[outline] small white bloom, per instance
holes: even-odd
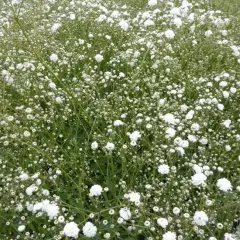
[[[222,104],[218,104],[217,107],[221,112],[224,108],[224,105]]]
[[[196,225],[201,226],[205,226],[207,223],[209,219],[207,215],[204,211],[196,211],[193,218]]]
[[[176,18],[178,17],[174,18],[173,22],[178,28],[182,26],[182,22],[181,18]]]
[[[121,28],[122,29],[125,31],[127,31],[129,27],[129,24],[125,21],[123,20],[119,22],[119,25]]]
[[[120,120],[115,120],[113,124],[115,126],[123,126],[124,124],[125,123]]]
[[[18,204],[16,207],[16,211],[18,212],[22,212],[24,208],[22,204]]]
[[[164,233],[163,236],[163,240],[177,240],[177,237],[175,232],[167,231],[169,232]]]
[[[194,122],[191,126],[191,130],[196,132],[200,130],[200,128],[199,124],[195,123]]]
[[[52,33],[54,33],[62,26],[61,23],[54,23],[52,27],[51,28]]]
[[[227,128],[229,128],[231,123],[231,120],[227,119],[229,120],[225,120],[222,124]]]
[[[21,181],[25,181],[29,179],[29,178],[28,174],[24,173],[22,173],[19,177]]]
[[[58,56],[55,54],[51,54],[50,56],[50,60],[54,62],[57,62],[58,60]]]
[[[131,217],[131,213],[129,209],[127,208],[121,208],[119,212],[121,218],[125,220],[129,220]]]
[[[207,176],[205,174],[201,173],[197,173],[193,176],[192,177],[192,184],[196,186],[202,185],[205,184],[206,179],[207,181]]]
[[[32,196],[33,192],[35,192],[35,187],[36,186],[32,185],[27,188],[26,189],[26,193],[28,196]]]
[[[25,225],[20,225],[18,228],[19,233],[20,232],[23,232],[25,229],[26,228]]]
[[[52,203],[48,204],[47,205],[45,209],[44,209],[50,219],[57,217],[59,213],[59,207],[55,204],[50,204]]]
[[[99,185],[93,185],[90,189],[90,195],[93,196],[100,196],[102,192],[102,187]]]
[[[169,174],[170,170],[169,166],[165,164],[163,164],[158,167],[158,172],[161,174]]]
[[[99,63],[103,61],[104,59],[104,58],[101,54],[97,54],[95,57],[95,60]]]
[[[91,148],[92,150],[96,150],[98,148],[98,144],[95,140],[93,143],[92,141]]]
[[[220,178],[222,179],[218,179],[217,183],[217,187],[221,190],[225,192],[228,192],[232,190],[232,185],[231,183],[228,179],[224,178]]]
[[[50,82],[48,86],[53,89],[56,89],[56,84],[54,82]]]
[[[185,118],[188,120],[194,119],[193,118],[195,112],[192,110],[191,110],[187,113]]]
[[[75,20],[76,17],[74,13],[71,13],[69,17],[71,21],[72,20]]]
[[[234,238],[232,234],[228,233],[225,233],[224,236],[224,240],[238,240]]]
[[[47,189],[43,189],[42,192],[42,193],[44,196],[48,196],[49,195],[49,191]]]
[[[194,164],[193,168],[196,173],[198,174],[203,172],[203,168],[196,164]]]
[[[132,132],[129,136],[130,140],[133,142],[137,142],[138,139],[141,138],[141,135],[139,131],[136,131]]]
[[[153,6],[157,5],[157,0],[149,0],[148,2],[148,6],[152,7]]]
[[[105,147],[108,151],[113,151],[115,149],[115,145],[112,143],[108,142]]]
[[[31,135],[32,134],[28,131],[24,131],[23,135],[26,137],[30,137]]]
[[[175,33],[171,30],[166,30],[165,33],[166,38],[170,39],[174,39],[175,35]]]
[[[176,130],[172,128],[167,128],[166,131],[166,137],[169,138],[170,137],[171,138],[175,136],[176,132]]]
[[[61,223],[63,223],[65,220],[64,216],[59,216],[58,218],[58,222]]]
[[[55,101],[60,104],[61,103],[63,103],[63,101],[62,97],[59,97],[59,96],[55,98]]]
[[[209,37],[213,34],[211,30],[207,30],[205,33],[205,37]]]
[[[129,192],[131,193],[127,194],[127,198],[128,198],[130,202],[140,202],[141,195],[139,194],[141,193],[135,192]]]
[[[11,1],[12,5],[19,4],[23,1],[21,0],[13,0]]]
[[[173,208],[173,212],[175,215],[179,215],[180,211],[181,210],[177,207],[175,207]]]
[[[167,123],[170,124],[175,125],[177,121],[176,120],[174,115],[170,113],[167,113],[169,114],[165,114],[163,117],[162,115],[162,119]]]
[[[75,222],[69,222],[71,223],[67,223],[64,228],[63,230],[64,234],[68,237],[77,238],[78,236],[78,234],[80,230]]]
[[[83,227],[83,232],[84,236],[88,237],[89,238],[95,237],[97,232],[97,227],[90,222],[86,222],[86,223]]]
[[[168,225],[168,220],[165,218],[158,218],[157,220],[157,224],[163,228],[166,228]]]
[[[197,142],[197,140],[196,136],[192,135],[188,135],[188,140],[191,142],[195,142],[193,143]]]
[[[144,23],[145,28],[146,27],[150,26],[154,26],[155,25],[154,21],[150,20],[152,19],[147,19]]]

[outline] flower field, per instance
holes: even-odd
[[[66,240],[70,239],[151,240],[240,240],[240,0],[53,0],[1,0],[0,5],[0,240]]]

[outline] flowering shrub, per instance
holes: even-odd
[[[240,2],[234,0],[231,6],[226,5],[227,1],[217,0],[205,1],[141,0],[137,1],[127,0],[47,0],[43,1],[21,0],[5,0],[0,3],[0,99],[1,104],[0,127],[1,134],[0,139],[0,239],[130,239],[191,240],[196,239],[221,240],[238,240],[239,231],[235,235],[240,217],[240,67],[239,16]]]

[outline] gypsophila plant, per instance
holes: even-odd
[[[1,0],[0,6],[0,240],[60,239],[184,240],[239,240],[240,197],[240,2],[235,0],[54,0]]]

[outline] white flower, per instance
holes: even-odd
[[[217,187],[221,190],[225,192],[227,192],[232,190],[232,186],[231,182],[227,179],[226,178],[222,178],[218,180],[217,183]]]
[[[125,123],[120,120],[115,120],[113,124],[115,126],[120,126],[125,125],[123,124]]]
[[[170,14],[174,17],[182,15],[181,14],[180,9],[176,7],[175,7],[170,10]]]
[[[227,128],[229,128],[231,123],[231,120],[227,119],[229,120],[225,120],[222,124]]]
[[[157,0],[148,0],[148,6],[151,6],[149,7],[157,5]]]
[[[26,137],[30,137],[31,135],[32,134],[28,131],[24,131],[23,135]]]
[[[59,207],[55,204],[48,204],[45,209],[45,211],[50,219],[57,217],[59,213]]]
[[[180,211],[181,210],[177,207],[175,207],[173,208],[173,212],[175,215],[179,215]]]
[[[123,20],[119,22],[119,26],[125,31],[127,31],[129,27],[129,24],[125,21]]]
[[[152,19],[147,19],[144,23],[145,28],[146,27],[150,26],[154,26],[155,25],[154,21],[150,20]]]
[[[138,139],[141,138],[141,135],[139,131],[136,131],[132,132],[129,136],[130,140],[133,142],[137,142]]]
[[[102,187],[99,185],[93,185],[90,189],[90,195],[93,196],[100,196],[102,192]]]
[[[59,216],[58,218],[58,222],[61,223],[63,223],[65,220],[64,216]]]
[[[205,36],[208,37],[209,37],[213,34],[211,30],[207,30],[205,33]]]
[[[139,194],[141,193],[135,192],[129,192],[131,193],[127,194],[127,198],[128,198],[130,202],[140,202],[141,195]]]
[[[61,103],[63,103],[63,101],[62,97],[59,97],[59,96],[55,98],[56,102],[60,104]]]
[[[193,118],[195,112],[192,110],[191,110],[187,113],[185,118],[188,120],[194,119]]]
[[[199,124],[195,123],[194,122],[191,126],[191,130],[196,132],[200,130],[200,128]]]
[[[170,113],[167,114],[166,113],[163,117],[162,115],[162,118],[165,122],[169,124],[174,124],[172,125],[176,124],[177,121],[176,120],[174,115]]]
[[[188,140],[191,142],[197,142],[197,140],[196,136],[192,135],[188,135]]]
[[[193,218],[196,225],[201,226],[205,226],[207,223],[209,219],[207,215],[204,211],[196,211]]]
[[[83,232],[84,236],[88,237],[89,238],[95,237],[97,232],[97,227],[90,222],[86,222],[86,223],[83,227]]]
[[[203,172],[203,168],[196,164],[194,164],[193,168],[196,173],[198,173],[198,174]]]
[[[177,240],[176,233],[169,231],[163,234],[163,240]]]
[[[69,222],[71,223],[67,223],[64,228],[63,230],[64,234],[68,237],[77,238],[78,236],[78,234],[80,230],[75,222]]]
[[[29,179],[29,178],[28,174],[24,173],[22,173],[19,177],[21,181],[25,181]]]
[[[56,89],[56,84],[54,82],[50,82],[48,86],[53,89]]]
[[[131,217],[131,213],[129,209],[127,208],[121,208],[119,212],[121,218],[125,220],[129,220]]]
[[[19,233],[20,232],[23,232],[25,229],[26,228],[25,225],[20,225],[18,228]]]
[[[98,148],[98,144],[95,140],[91,145],[91,149],[94,150],[96,150]]]
[[[197,173],[193,176],[192,177],[192,184],[196,186],[198,186],[204,184],[207,179],[207,176],[205,174],[201,173]]]
[[[50,60],[54,62],[57,62],[58,60],[58,56],[55,54],[51,54],[50,56]]]
[[[158,172],[161,174],[169,174],[170,170],[169,166],[165,164],[163,164],[158,167]]]
[[[224,236],[224,240],[238,240],[234,238],[232,234],[228,233],[225,233]]]
[[[199,139],[199,142],[203,145],[207,145],[208,143],[208,139],[203,137],[204,138]]]
[[[23,1],[21,0],[13,0],[11,1],[12,5],[19,4]]]
[[[62,26],[61,23],[54,23],[52,27],[51,28],[52,33],[54,33]]]
[[[115,149],[115,145],[112,143],[108,142],[105,147],[108,151],[113,151]]]
[[[16,207],[16,211],[20,212],[23,211],[24,208],[22,204],[18,204]]]
[[[176,130],[172,128],[167,128],[166,131],[166,137],[169,138],[170,137],[171,138],[175,136],[176,132]]]
[[[72,20],[75,20],[76,17],[74,13],[71,13],[69,17],[71,21]]]
[[[35,187],[36,186],[32,185],[27,188],[26,189],[26,193],[28,196],[32,196],[33,192],[35,192]]]
[[[166,228],[168,225],[168,220],[165,218],[158,218],[157,220],[157,224],[163,228]]]
[[[170,39],[174,39],[175,35],[175,33],[171,30],[166,30],[165,33],[166,38]]]
[[[217,107],[221,112],[224,108],[224,105],[222,104],[218,104]]]
[[[178,17],[174,18],[173,22],[178,28],[182,26],[182,22],[181,18],[176,18]]]
[[[101,54],[97,54],[95,57],[95,60],[99,63],[103,61],[104,59],[104,58]]]

